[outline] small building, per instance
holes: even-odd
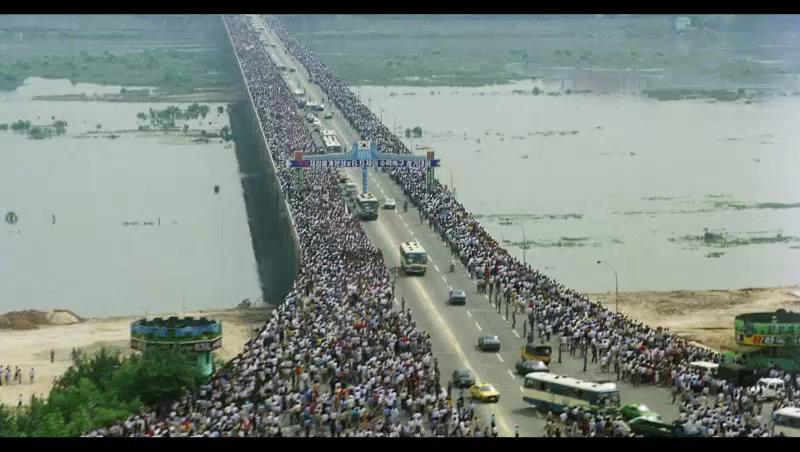
[[[154,347],[181,347],[197,355],[197,364],[205,376],[209,376],[215,371],[212,356],[214,350],[221,348],[222,342],[222,326],[221,322],[203,317],[196,319],[192,317],[180,318],[176,317],[162,318],[158,317],[151,320],[143,319],[131,322],[131,349],[143,352]]]

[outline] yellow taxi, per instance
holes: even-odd
[[[478,383],[470,387],[470,394],[473,399],[476,399],[482,402],[498,402],[501,394],[497,391],[493,385],[486,383]]]

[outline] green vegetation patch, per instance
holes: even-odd
[[[19,133],[23,133],[32,139],[45,139],[63,135],[66,133],[67,122],[62,120],[55,120],[52,124],[46,125],[35,125],[30,121],[21,119],[16,121],[9,126],[8,124],[0,124],[0,131],[6,131],[10,130]]]
[[[800,242],[800,237],[783,235],[781,231],[773,234],[769,234],[762,232],[738,233],[730,233],[723,230],[717,231],[711,231],[706,229],[702,235],[684,235],[677,237],[668,238],[669,241],[673,242],[686,244],[690,246],[703,246],[711,248],[725,248],[743,246],[782,243],[791,243]],[[706,256],[709,257],[719,257],[717,256]]]
[[[762,44],[781,44],[786,41],[780,34],[796,29],[794,22],[769,16],[754,19],[750,17],[692,16],[696,28],[676,37],[673,18],[668,16],[597,16],[403,15],[290,15],[283,18],[289,29],[344,81],[350,85],[482,86],[543,77],[568,78],[577,73],[590,74],[614,73],[623,84],[628,70],[647,81],[642,85],[651,88],[650,96],[664,100],[700,97],[729,101],[743,96],[739,91],[657,90],[661,88],[738,84],[767,84],[798,71],[800,65],[790,50]],[[739,24],[756,19],[759,29]]]
[[[165,349],[149,350],[143,354],[135,354],[123,359],[119,354],[102,349],[95,356],[88,356],[75,349],[72,354],[73,364],[58,380],[45,400],[32,397],[30,406],[15,410],[0,404],[0,437],[75,437],[129,416],[145,407],[163,410],[187,391],[193,391],[205,381],[193,355],[176,350]]]
[[[84,51],[77,55],[32,56],[21,59],[11,59],[0,56],[0,90],[11,90],[21,85],[26,78],[34,76],[56,79],[70,79],[73,83],[82,82],[111,85],[156,87],[169,94],[185,94],[197,89],[220,89],[229,88],[237,82],[231,57],[226,57],[216,50],[183,51],[171,49],[149,49],[118,55],[107,51],[100,55],[94,55]]]
[[[605,239],[589,237],[566,237],[562,236],[557,239],[543,240],[538,240],[516,241],[505,240],[503,243],[523,249],[538,248],[563,248],[586,247],[601,247],[608,243],[613,244],[623,244],[624,242],[615,238],[609,239]]]
[[[505,225],[513,225],[523,221],[535,221],[558,220],[563,220],[582,219],[584,214],[572,213],[567,213],[565,214],[476,214],[472,216],[477,219],[484,219],[492,222],[496,222]]]

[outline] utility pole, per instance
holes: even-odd
[[[606,262],[599,260],[598,259],[597,264],[604,264],[611,268],[614,273],[615,279],[615,313],[618,313],[618,274],[614,267],[609,264]]]

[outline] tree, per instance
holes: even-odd
[[[414,136],[418,138],[422,136],[422,130],[419,126],[415,126],[412,131]]]
[[[224,107],[222,106],[218,106],[217,110],[218,114],[223,114],[224,112]]]
[[[149,350],[140,356],[130,357],[130,365],[123,367],[114,377],[114,384],[123,400],[133,400],[139,397],[142,402],[151,406],[159,405],[170,402],[180,397],[187,389],[192,391],[204,381],[204,377],[196,362],[195,355],[178,349],[163,349],[159,348]]]
[[[405,134],[406,138],[410,138],[412,134],[412,133],[411,129],[407,128],[405,130]]]
[[[51,391],[46,401],[32,396],[30,405],[17,412],[0,405],[0,437],[24,436],[31,437],[54,437],[77,436],[126,417],[141,409],[143,400],[152,406],[163,407],[182,395],[187,390],[193,390],[205,380],[197,365],[193,354],[178,350],[149,349],[144,355],[134,355],[127,359],[122,359],[119,353],[102,348],[99,353],[90,356],[78,350],[72,352],[73,364],[59,379]]]
[[[188,124],[184,124],[183,129],[184,134],[188,133],[189,129],[189,128]]]

